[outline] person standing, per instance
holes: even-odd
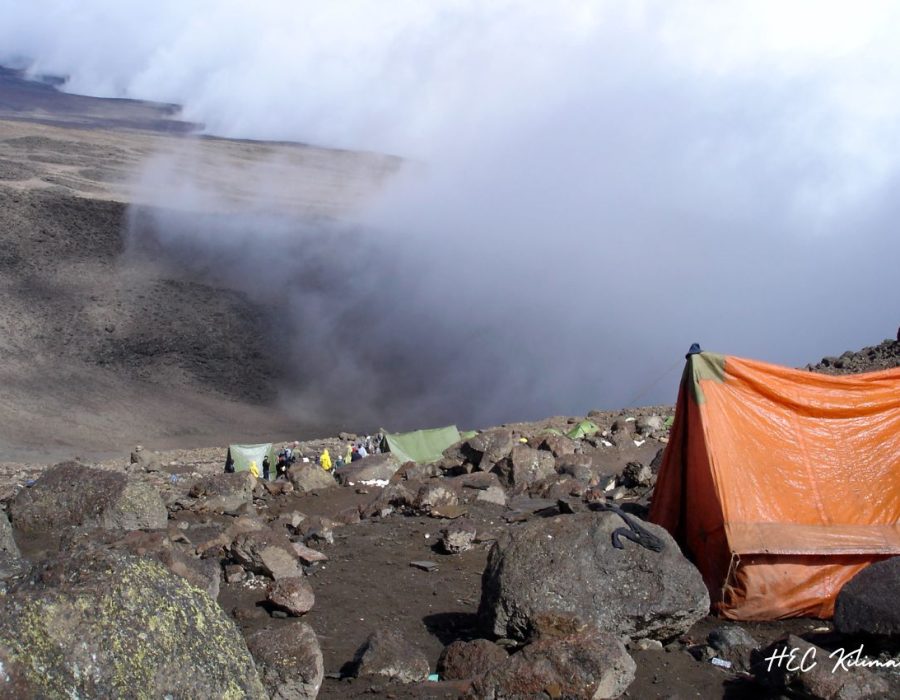
[[[270,476],[270,461],[268,455],[265,455],[262,462],[263,472],[263,478],[268,481]]]

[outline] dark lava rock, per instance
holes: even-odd
[[[508,658],[508,654],[504,648],[486,639],[478,639],[471,641],[456,641],[444,648],[437,664],[437,670],[441,678],[447,680],[464,680],[474,678],[502,665]]]
[[[505,485],[512,486],[529,485],[546,478],[556,473],[554,456],[549,452],[535,449],[521,444],[514,446],[507,457],[501,460],[495,465],[494,470]]]
[[[900,609],[897,602],[900,597],[900,556],[872,564],[859,572],[842,588],[836,599],[834,617],[835,626],[838,631],[845,634],[900,635]]]
[[[662,551],[655,552],[626,540],[622,549],[613,548],[611,534],[625,523],[616,514],[590,512],[535,520],[504,533],[491,550],[482,579],[482,595],[478,614],[487,631],[501,637],[526,640],[533,635],[536,617],[544,612],[573,613],[618,636],[666,638],[683,633],[708,612],[709,596],[699,572],[682,554],[672,538],[664,529],[649,523],[642,525],[666,543]]]

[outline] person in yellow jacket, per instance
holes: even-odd
[[[344,456],[344,464],[350,464],[352,460],[352,445],[348,443],[347,447],[346,452]]]
[[[328,450],[326,447],[323,451],[319,459],[320,466],[326,471],[330,471],[332,468],[332,463],[330,455]]]
[[[257,465],[256,461],[251,461],[249,466],[249,470],[252,476],[259,479],[259,469]]]

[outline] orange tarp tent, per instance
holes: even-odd
[[[668,529],[703,574],[715,609],[728,619],[761,620],[799,616],[832,617],[836,594],[861,568],[900,551],[900,369],[845,376],[827,376],[714,353],[689,353],[677,403],[675,422],[660,469],[649,519]]]

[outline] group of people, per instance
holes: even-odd
[[[300,443],[296,442],[284,448],[277,455],[275,467],[275,479],[282,478],[288,479],[287,470],[297,461],[297,454],[296,449]],[[272,465],[267,453],[262,460],[262,478],[268,481],[270,478]],[[234,461],[229,450],[225,464],[225,473],[233,473],[235,469]],[[260,478],[260,465],[255,461],[251,461],[248,468],[249,472],[255,477]]]
[[[319,465],[326,471],[330,471],[334,468],[355,462],[372,454],[379,454],[382,450],[383,435],[379,433],[347,445],[345,453],[333,460],[327,448],[323,450],[317,460]],[[283,477],[288,478],[287,471],[296,461],[298,457],[297,449],[300,443],[296,442],[284,448],[278,453],[275,468],[275,479]],[[272,466],[268,454],[262,460],[262,475],[256,461],[249,462],[249,470],[254,477],[270,480]],[[229,451],[225,465],[225,473],[231,473],[235,471],[234,461]]]

